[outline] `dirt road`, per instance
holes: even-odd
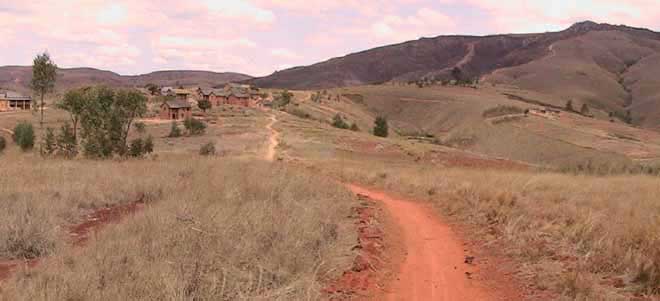
[[[271,115],[271,121],[266,127],[266,128],[270,133],[269,143],[267,149],[264,159],[267,161],[271,161],[271,162],[275,160],[276,151],[276,147],[278,146],[279,141],[278,139],[280,134],[273,127],[273,126],[277,121],[277,119],[275,115]]]
[[[385,289],[388,293],[380,298],[388,300],[516,300],[521,298],[515,295],[503,297],[503,292],[495,292],[476,280],[470,279],[472,274],[476,272],[477,267],[466,263],[466,256],[463,245],[448,226],[441,223],[434,215],[430,208],[420,203],[402,200],[391,197],[381,192],[374,191],[355,185],[347,185],[353,192],[382,202],[393,218],[401,231],[401,241],[406,255],[402,262],[399,273],[389,289]]]

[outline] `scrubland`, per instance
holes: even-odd
[[[31,163],[33,167],[27,170],[22,167],[25,161],[8,162],[2,169],[1,196],[9,196],[9,200],[1,202],[3,219],[1,248],[3,256],[18,257],[49,254],[38,267],[21,271],[3,284],[0,292],[5,300],[32,300],[45,299],[68,300],[128,300],[211,299],[314,300],[320,297],[321,281],[332,276],[350,263],[350,246],[355,240],[355,231],[350,219],[353,196],[341,186],[321,179],[306,172],[266,163],[213,158],[207,159],[175,156],[153,161],[100,162],[51,160]],[[149,196],[144,210],[116,225],[110,225],[90,240],[84,248],[70,246],[63,237],[62,226],[80,214],[76,211],[95,206],[134,201],[138,194]],[[34,255],[26,250],[17,251],[17,245],[22,249],[36,249],[40,252]]]

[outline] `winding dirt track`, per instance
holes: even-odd
[[[269,143],[268,146],[264,159],[267,161],[274,161],[276,153],[276,148],[278,145],[278,139],[280,134],[274,128],[273,130],[273,125],[278,121],[275,115],[271,115],[271,121],[266,127],[266,129],[270,131]]]
[[[456,237],[448,226],[441,223],[434,215],[430,208],[419,203],[394,198],[383,193],[374,191],[355,185],[347,185],[353,192],[381,202],[391,215],[401,231],[402,244],[406,254],[396,279],[390,286],[385,295],[377,299],[394,300],[517,300],[521,297],[515,295],[503,296],[503,292],[497,292],[482,285],[476,280],[470,279],[470,275],[475,272],[476,267],[467,264],[463,245]]]

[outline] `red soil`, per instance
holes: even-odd
[[[345,271],[339,278],[329,282],[322,292],[328,295],[328,300],[335,300],[354,299],[358,296],[364,297],[374,293],[382,285],[383,277],[379,277],[378,271],[382,269],[383,264],[384,238],[382,230],[377,226],[379,223],[377,213],[378,208],[374,207],[374,201],[358,195],[363,205],[354,209],[357,215],[357,219],[356,224],[358,228],[358,243],[353,249],[358,250],[358,254],[354,259],[351,270]]]
[[[401,232],[400,243],[405,250],[405,256],[399,269],[397,279],[390,284],[387,292],[373,299],[381,300],[520,300],[524,297],[508,283],[497,275],[490,275],[494,279],[483,280],[490,276],[481,274],[479,268],[474,265],[473,258],[467,255],[463,244],[456,236],[450,227],[440,222],[435,216],[431,208],[420,203],[393,198],[383,193],[369,190],[355,185],[347,185],[353,192],[380,201],[390,213]]]
[[[75,246],[83,246],[90,237],[91,234],[96,232],[106,225],[112,223],[118,223],[122,217],[143,209],[145,203],[141,200],[132,203],[99,209],[86,216],[86,220],[84,222],[74,225],[69,228],[69,234],[72,238],[71,243]],[[0,282],[10,277],[13,271],[21,265],[24,265],[31,268],[39,264],[40,258],[35,259],[17,260],[0,260]]]

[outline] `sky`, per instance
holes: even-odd
[[[255,76],[262,76],[294,66],[308,65],[331,58],[380,46],[426,37],[455,34],[477,35],[555,31],[564,29],[576,22],[586,20],[642,27],[660,31],[660,11],[657,7],[658,0],[388,0],[115,0],[0,0],[0,65],[30,65],[36,53],[47,51],[61,68],[90,67],[112,71],[125,75],[141,74],[159,70],[177,69],[239,72]]]

